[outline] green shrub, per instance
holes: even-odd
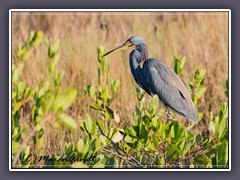
[[[120,81],[111,79],[108,58],[101,56],[106,52],[105,48],[101,46],[97,48],[99,65],[97,68],[98,75],[97,79],[97,86],[90,85],[85,88],[84,95],[91,102],[90,107],[95,111],[97,115],[93,115],[86,111],[79,124],[77,122],[77,115],[69,114],[69,109],[74,109],[75,107],[73,103],[80,94],[72,87],[65,89],[62,85],[62,80],[64,77],[64,70],[58,68],[58,64],[61,59],[61,53],[59,49],[61,41],[58,38],[55,42],[51,43],[46,39],[46,44],[48,51],[46,55],[48,62],[47,78],[32,88],[21,78],[22,71],[26,61],[31,57],[32,50],[39,47],[45,36],[41,30],[35,32],[31,32],[30,36],[24,45],[20,44],[17,53],[17,59],[12,66],[12,153],[13,167],[39,167],[37,160],[44,160],[43,168],[146,168],[228,168],[228,103],[221,104],[218,116],[214,116],[211,112],[206,130],[195,133],[190,131],[182,124],[177,120],[166,120],[162,109],[159,109],[159,101],[156,95],[151,99],[150,104],[145,103],[145,93],[138,87],[136,87],[137,104],[135,110],[132,114],[131,124],[127,124],[119,123],[122,119],[112,105],[115,100],[121,85]],[[62,154],[51,154],[45,157],[41,157],[41,148],[44,141],[46,128],[46,123],[51,123],[54,127],[58,128],[60,124],[71,132],[76,131],[80,131],[81,135],[76,142],[68,142],[64,145]],[[193,80],[190,84],[190,88],[194,103],[197,106],[198,101],[204,94],[206,90],[204,86],[205,69],[196,69]],[[20,122],[22,115],[22,111],[30,111],[32,132],[26,132],[23,126]],[[174,69],[177,74],[181,74],[184,68],[185,58],[180,59],[174,56],[175,65]],[[39,159],[35,159],[31,155],[34,149]],[[228,95],[228,83],[226,83],[226,92]],[[201,111],[199,121],[204,117]]]

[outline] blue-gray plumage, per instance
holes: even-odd
[[[150,95],[152,96],[156,94],[158,95],[159,99],[163,102],[166,107],[169,107],[178,113],[184,116],[195,123],[197,123],[198,117],[198,113],[192,101],[191,97],[186,88],[182,82],[172,69],[169,68],[166,64],[161,61],[154,58],[148,58],[148,51],[147,46],[145,42],[141,37],[137,36],[133,36],[127,40],[124,44],[110,51],[103,56],[105,56],[113,52],[116,52],[126,48],[134,46],[135,48],[130,54],[130,66],[132,74],[137,84],[143,89]]]

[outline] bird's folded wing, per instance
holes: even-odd
[[[153,94],[157,94],[161,101],[166,105],[170,107],[174,110],[183,115],[194,121],[196,121],[198,117],[197,118],[198,114],[197,111],[193,103],[189,93],[186,88],[182,82],[174,72],[174,71],[170,69],[167,65],[160,61],[155,59],[150,59],[145,62],[144,67],[142,70],[142,74],[143,74],[146,80],[147,84],[148,87]]]

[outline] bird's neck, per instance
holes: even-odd
[[[141,46],[133,50],[130,54],[130,66],[132,70],[137,68],[140,64],[141,63],[142,63],[148,59],[148,53],[147,46],[145,45],[141,45]]]

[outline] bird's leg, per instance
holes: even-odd
[[[190,132],[197,124],[192,124],[192,122],[189,121],[188,127],[186,127],[186,130],[187,132]],[[192,124],[192,125],[191,124]]]
[[[168,108],[165,106],[165,112],[167,115],[167,123],[170,121],[168,121],[170,117],[170,116]]]
[[[195,125],[196,124],[192,125],[191,125],[187,127],[186,126],[186,131],[189,132],[192,130]]]
[[[174,120],[174,118],[172,118],[169,114],[169,117],[165,117],[160,115],[155,111],[154,110],[155,115],[156,115],[161,118],[166,119],[168,119],[171,120],[169,119]],[[152,108],[153,109],[152,105],[149,103],[149,104]],[[164,112],[165,114],[167,113],[165,112]]]
[[[174,120],[174,118],[170,116],[170,112],[167,106],[165,106],[165,112],[164,112],[167,116],[166,120],[167,118],[167,123],[168,121],[169,120]]]

